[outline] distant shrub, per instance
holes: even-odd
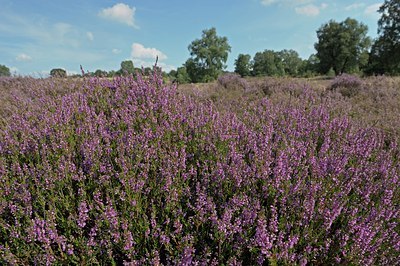
[[[359,77],[352,75],[347,74],[343,74],[338,76],[334,78],[334,79],[331,83],[329,88],[332,90],[336,90],[344,96],[351,97],[359,93],[359,92],[363,85],[363,81]]]
[[[240,75],[232,73],[228,73],[226,74],[220,75],[217,80],[218,84],[222,86],[226,89],[236,90],[238,89],[248,91],[246,90],[250,90],[250,84],[243,78]]]
[[[55,68],[57,69],[52,69],[50,72],[50,76],[53,77],[59,78],[63,78],[67,77],[67,73],[66,70],[59,68]]]

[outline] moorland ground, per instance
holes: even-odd
[[[399,261],[400,179],[399,137],[400,79],[388,77],[371,77],[363,79],[346,75],[333,79],[247,78],[226,74],[213,83],[201,84],[165,84],[159,76],[120,77],[113,80],[92,78],[66,79],[0,78],[0,263],[13,265],[86,264],[129,265],[246,265],[305,265],[309,264],[394,265]]]

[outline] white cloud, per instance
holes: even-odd
[[[13,74],[15,74],[19,72],[19,69],[16,67],[9,67],[10,72]]]
[[[378,17],[379,17],[379,13],[377,12],[382,4],[383,3],[378,3],[370,5],[365,8],[364,13],[369,16]]]
[[[141,44],[137,43],[133,43],[131,47],[131,54],[132,58],[148,58],[155,59],[158,55],[159,60],[162,60],[167,59],[167,56],[163,53],[155,48],[147,48],[145,47]]]
[[[94,36],[92,32],[87,32],[86,35],[89,40],[92,41],[94,40]]]
[[[67,75],[69,76],[74,75],[81,74],[81,73],[75,70],[70,70],[66,69]]]
[[[328,4],[324,3],[322,3],[320,7],[321,10],[323,10],[327,8],[328,6]]]
[[[289,2],[293,5],[301,5],[308,4],[314,2],[314,0],[287,0],[287,2]]]
[[[32,59],[32,57],[24,53],[20,53],[22,54],[17,55],[16,60],[19,61],[31,61]]]
[[[112,49],[112,53],[114,54],[118,54],[122,52],[121,51],[120,49],[113,48],[115,49]]]
[[[345,7],[346,12],[347,11],[354,10],[364,7],[366,5],[363,3],[355,3],[350,5],[349,5]]]
[[[49,35],[49,41],[52,42],[59,42],[61,45],[66,46],[78,47],[80,46],[80,42],[78,37],[79,33],[72,25],[65,23],[61,22],[53,24],[52,26],[53,28],[51,32],[47,33],[51,35]]]
[[[261,4],[267,6],[274,4],[282,4],[292,6],[297,6],[307,4],[314,2],[314,0],[261,0]]]
[[[134,66],[139,68],[144,67],[144,68],[148,67],[152,68],[154,66],[155,62],[156,61],[148,61],[136,58],[133,59]],[[167,63],[162,62],[158,62],[157,65],[157,66],[162,68],[163,71],[168,72],[172,70],[176,70],[177,69],[175,66],[166,64]]]
[[[128,5],[121,3],[119,3],[109,8],[105,8],[100,11],[98,15],[103,18],[119,22],[135,28],[139,28],[138,27],[135,23],[135,19],[134,19],[136,8],[134,7],[129,7]]]
[[[273,5],[275,4],[281,6],[285,6],[290,8],[294,8],[295,12],[298,14],[309,16],[315,16],[319,15],[320,11],[327,8],[328,4],[327,3],[323,3],[319,6],[314,5],[315,0],[261,0],[261,4],[265,6]]]
[[[311,5],[308,5],[300,7],[296,7],[295,10],[297,14],[309,16],[315,16],[319,15],[320,11],[320,8],[314,5],[310,4]]]
[[[42,47],[56,44],[62,46],[66,46],[79,47],[82,36],[86,36],[76,28],[69,24],[61,22],[50,24],[45,20],[36,20],[32,18],[20,16],[12,13],[5,13],[0,11],[0,16],[2,19],[2,23],[0,23],[0,35],[5,35],[17,37],[21,37],[29,39],[29,43],[33,43]]]
[[[64,35],[68,33],[72,30],[72,26],[70,24],[59,22],[60,23],[56,23],[55,22],[54,27],[56,30],[60,35]]]
[[[156,57],[158,56],[159,62],[158,60],[157,65],[163,69],[163,71],[169,72],[171,70],[176,68],[175,66],[169,65],[161,61],[167,59],[167,57],[164,53],[159,50],[155,48],[148,48],[139,43],[133,43],[131,47],[131,57],[135,67],[153,67],[156,61]]]
[[[272,4],[278,1],[276,0],[262,0],[261,3],[263,5],[267,6]]]

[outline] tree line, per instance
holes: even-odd
[[[76,74],[70,76],[72,77],[80,77],[85,76],[98,77],[111,78],[116,76],[120,76],[133,75],[138,71],[142,73],[143,71],[145,75],[146,75],[152,72],[153,68],[148,67],[141,69],[143,68],[135,68],[132,60],[123,60],[120,65],[120,69],[116,71],[115,70],[107,71],[99,69],[98,69],[93,72],[86,71],[86,73],[83,69],[81,65],[81,68],[82,74]],[[61,68],[55,68],[50,71],[50,76],[53,77],[57,77],[62,78],[67,77],[67,71]],[[156,68],[161,72],[161,68],[157,67]]]
[[[235,61],[235,73],[244,76],[282,76],[305,77],[323,74],[338,75],[345,73],[353,73],[371,75],[379,74],[400,75],[400,0],[385,0],[378,11],[382,15],[378,21],[378,37],[374,40],[367,36],[368,27],[354,19],[348,18],[341,22],[331,20],[323,25],[316,31],[318,40],[314,46],[316,53],[311,55],[308,59],[302,59],[295,50],[284,50],[280,51],[266,50],[258,52],[252,57],[248,54],[239,54]],[[197,82],[207,82],[215,80],[226,68],[226,64],[231,47],[228,42],[227,37],[218,36],[215,28],[203,30],[201,38],[193,41],[188,47],[191,56],[182,66],[163,74],[166,78],[174,80],[180,83]],[[81,73],[85,75],[104,77],[110,77],[135,74],[143,69],[135,68],[131,60],[121,61],[121,68],[116,71],[105,71],[99,69],[91,73]],[[65,69],[51,69],[50,75],[54,77],[67,77]],[[10,71],[6,66],[0,65],[0,76],[10,76]],[[150,73],[152,68],[144,68],[145,74]]]
[[[354,19],[348,18],[341,22],[331,20],[323,25],[316,31],[318,40],[314,46],[316,53],[311,55],[308,59],[303,60],[295,50],[272,51],[267,49],[257,53],[252,57],[248,54],[239,54],[235,61],[235,73],[244,76],[282,76],[305,77],[317,75],[339,75],[343,73],[353,73],[369,75],[376,75],[383,74],[400,75],[400,0],[385,0],[378,11],[382,15],[378,21],[378,38],[374,40],[367,36],[368,27]],[[188,47],[191,57],[179,68],[170,72],[169,75],[173,77],[179,82],[183,83],[190,82],[205,82],[216,79],[223,72],[231,48],[228,43],[227,38],[217,36],[215,28],[203,31],[202,38],[194,41]]]

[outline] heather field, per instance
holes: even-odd
[[[164,81],[156,74],[144,77],[118,77],[112,80],[94,78],[60,79],[0,78],[0,264],[9,265],[397,265],[400,260],[400,147],[400,80],[388,77],[361,78],[345,75],[332,79],[252,78],[244,79],[232,74],[221,75],[215,83],[174,85]]]

